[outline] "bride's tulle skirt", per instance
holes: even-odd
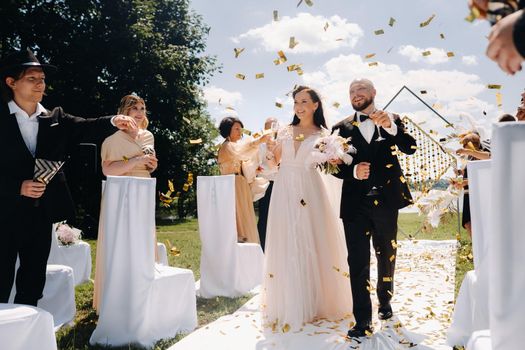
[[[348,273],[347,252],[343,230],[337,214],[330,204],[321,175],[314,169],[307,169],[301,165],[282,164],[274,184],[268,218],[265,267],[262,298],[263,321],[265,325],[285,331],[299,328],[305,323],[320,318],[335,320],[351,317],[352,304],[350,282]]]

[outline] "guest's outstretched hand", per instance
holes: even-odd
[[[513,38],[513,31],[515,23],[523,13],[523,10],[519,10],[503,18],[494,25],[489,35],[489,44],[486,51],[487,56],[498,64],[501,69],[507,73],[512,75],[521,70],[521,63],[525,58],[522,57],[517,50]]]
[[[117,115],[114,119],[113,121],[116,127],[121,130],[125,130],[131,133],[136,135],[138,132],[138,128],[136,123],[134,119],[131,117],[123,115]]]

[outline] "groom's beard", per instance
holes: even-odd
[[[361,105],[359,105],[352,103],[352,108],[353,106],[354,110],[360,112],[364,110],[370,106],[374,101],[373,97],[369,97],[371,98],[365,100]]]

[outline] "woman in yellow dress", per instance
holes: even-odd
[[[151,173],[157,168],[157,159],[155,155],[154,144],[154,138],[151,132],[146,129],[148,122],[146,115],[145,101],[141,97],[134,95],[128,95],[121,98],[119,109],[119,113],[133,118],[139,128],[137,132],[116,132],[104,140],[101,150],[102,168],[104,175],[109,176],[132,176],[149,178]],[[104,280],[104,272],[102,267],[105,256],[103,249],[104,231],[99,229],[99,234],[97,242],[97,248],[96,261],[93,306],[98,312],[100,306],[101,296]],[[156,244],[156,235],[154,227],[154,239],[153,244]]]
[[[258,147],[260,143],[268,141],[269,135],[264,135],[257,139],[252,141],[244,141],[242,138],[243,123],[236,117],[226,117],[221,122],[219,126],[220,134],[226,139],[221,145],[218,152],[218,162],[221,174],[224,175],[235,174],[236,220],[238,239],[239,242],[244,242],[259,243],[259,239],[253,203],[255,195],[263,195],[268,183],[262,184],[259,182],[260,178],[255,179],[257,164],[254,160],[258,155]],[[251,165],[256,163],[255,167]],[[246,174],[249,170],[250,174]]]

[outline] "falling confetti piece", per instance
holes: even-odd
[[[189,120],[187,117],[182,117],[182,118],[187,124],[191,124],[190,118]]]
[[[282,328],[282,332],[285,333],[286,333],[290,330],[290,326],[289,324],[285,324]]]
[[[309,7],[313,6],[313,1],[311,0],[305,0],[305,2]]]
[[[388,164],[387,163],[386,168],[390,169],[389,168],[393,167],[393,164]]]
[[[272,278],[274,277],[274,275],[270,273],[269,272],[269,277]]]
[[[378,66],[378,62],[371,62],[369,63],[368,64],[369,67],[375,66]]]
[[[382,278],[383,282],[392,282],[392,277],[384,277]]]
[[[199,139],[194,139],[189,141],[191,145],[192,144],[199,144],[203,142],[201,138],[197,138]]]
[[[431,55],[431,51],[426,50],[428,51],[423,51],[422,54],[422,56],[426,56],[424,57]]]
[[[377,54],[374,53],[370,53],[372,54],[367,54],[365,57],[365,59],[368,59],[373,57]]]
[[[291,38],[290,36],[289,43],[289,48],[292,49],[300,43],[296,41],[294,36],[292,36]]]
[[[431,16],[425,21],[421,23],[420,22],[420,27],[424,27],[429,25],[431,21],[435,18],[436,15],[434,14]]]
[[[498,107],[501,107],[502,105],[502,94],[498,92],[496,94],[496,102]]]
[[[279,21],[279,14],[277,10],[274,10],[273,13],[273,20],[275,21]]]
[[[233,107],[229,106],[228,106],[224,109],[228,110],[235,111],[235,109]]]
[[[297,141],[304,141],[305,137],[304,139],[304,134],[300,134],[294,139]]]
[[[275,106],[279,108],[282,108],[283,107],[282,103],[276,102],[275,101]]]
[[[393,27],[396,21],[394,18],[390,17],[389,22],[389,26]]]
[[[327,31],[328,27],[329,29],[329,24],[330,23],[326,22],[323,29],[325,30],[323,31]]]
[[[402,176],[399,177],[399,178],[402,183],[406,183],[406,181],[404,177]]]
[[[445,35],[442,33],[441,32],[440,37],[441,39],[445,39]]]
[[[306,206],[306,201],[305,203],[304,199],[300,199],[302,200],[300,202],[302,206]]]
[[[481,17],[481,13],[480,12],[476,7],[472,7],[470,12],[465,19],[467,21],[471,23],[475,20]]]
[[[374,200],[374,204],[377,206],[379,203],[379,201],[378,200]]]
[[[257,73],[255,76],[256,79],[260,79],[264,78],[264,73]]]
[[[394,46],[390,47],[388,51],[386,52],[389,53],[392,51],[393,47]]]
[[[417,150],[419,148],[417,146],[413,145],[409,148]]]
[[[278,50],[278,55],[280,59],[281,63],[283,63],[287,61],[287,58],[282,50],[280,50],[279,52]]]
[[[333,107],[338,108],[340,107],[340,103],[336,102],[334,102],[333,105]]]
[[[489,89],[501,89],[502,87],[502,85],[496,84],[488,84],[487,87]]]
[[[382,29],[378,29],[380,30],[375,30],[374,33],[376,35],[380,35],[384,34],[384,30]]]
[[[454,52],[447,52],[447,56],[450,57],[454,57],[455,56]]]
[[[246,49],[244,48],[234,48],[235,59],[236,58],[238,58],[241,53]]]
[[[241,80],[245,80],[245,75],[238,73],[234,76],[237,78]]]
[[[423,94],[427,94],[427,91],[425,90],[421,90],[420,93]]]
[[[252,132],[250,130],[246,129],[243,128],[242,131],[243,134],[250,136],[252,135]]]
[[[395,260],[395,255],[392,255],[392,257],[391,255],[389,259],[391,263],[392,262]]]
[[[171,192],[175,192],[174,187],[172,180],[168,180],[168,187],[170,191]]]

